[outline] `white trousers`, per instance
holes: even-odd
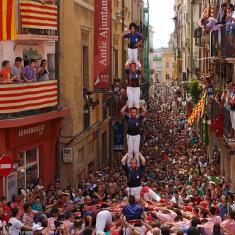
[[[103,233],[106,227],[111,225],[112,221],[112,215],[110,211],[104,210],[102,211],[101,211],[97,214],[96,221],[96,234],[101,233]]]
[[[128,59],[130,63],[133,62],[138,63],[138,48],[133,49],[129,48],[128,49]]]
[[[230,111],[230,115],[232,127],[235,131],[235,111]]]
[[[127,87],[127,92],[128,100],[127,102],[128,108],[137,107],[135,108],[140,108],[140,87]]]
[[[128,196],[133,195],[135,197],[136,201],[140,201],[140,195],[142,188],[142,186],[138,186],[140,187],[129,187],[127,188],[128,192]]]
[[[129,228],[124,228],[124,232],[123,235],[133,235],[133,231]],[[135,227],[135,231],[136,230],[141,234],[139,235],[144,235],[145,233],[144,229],[142,228],[144,227]]]
[[[158,202],[161,200],[160,196],[154,192],[154,191],[149,188],[148,192],[146,193],[144,193],[144,200],[149,201],[150,200],[154,200]]]
[[[128,135],[127,136],[128,153],[128,158],[127,160],[128,164],[130,163],[131,159],[135,158],[137,161],[138,164],[139,162],[139,155],[140,139],[140,135],[134,135],[136,136]]]

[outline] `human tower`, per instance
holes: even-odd
[[[134,22],[129,25],[129,32],[126,28],[122,35],[123,39],[128,39],[128,59],[125,65],[125,79],[127,83],[127,94],[128,100],[126,105],[122,108],[121,112],[125,119],[127,123],[127,142],[128,150],[127,154],[123,157],[121,161],[125,172],[128,179],[128,194],[135,196],[136,200],[140,200],[142,194],[145,200],[152,199],[159,201],[160,197],[150,189],[146,185],[144,188],[141,184],[141,177],[145,169],[145,158],[141,155],[140,150],[140,131],[141,123],[147,113],[147,111],[144,106],[140,104],[140,92],[141,70],[141,65],[138,59],[138,50],[141,45],[143,41],[143,37],[137,30],[137,26]]]

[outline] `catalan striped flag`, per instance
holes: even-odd
[[[191,115],[188,120],[188,124],[191,125],[193,124],[196,119],[200,114],[203,108],[206,97],[206,93],[204,93],[201,99],[193,111]]]
[[[53,107],[57,105],[57,80],[51,80],[49,81],[39,82],[12,84],[0,84],[0,113],[14,113],[23,111],[32,110],[38,109],[46,107]]]
[[[16,36],[16,26],[15,9],[15,5],[16,1],[14,0],[0,0],[0,41],[5,40],[15,40]]]
[[[57,6],[52,4],[44,4],[30,0],[21,0],[20,4],[21,20],[22,28],[46,29],[57,30]]]

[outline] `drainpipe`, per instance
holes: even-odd
[[[194,71],[193,58],[194,49],[193,46],[193,37],[194,31],[193,33],[194,29],[193,18],[193,14],[194,2],[192,1],[190,5],[190,69],[191,79],[192,79]]]
[[[59,77],[60,73],[59,67],[60,59],[60,1],[62,0],[58,0],[57,3],[57,27],[58,41],[55,42],[55,77],[57,80],[57,95],[58,101],[57,108],[60,108],[60,81]]]
[[[125,73],[124,73],[125,71],[124,66],[125,68],[124,64],[125,66],[125,58],[124,54],[125,56],[124,44],[124,40],[122,40],[122,79],[124,79]],[[125,19],[124,10],[125,5],[124,0],[122,0],[122,32],[124,31],[125,27],[125,21],[124,23]]]
[[[59,68],[60,50],[60,0],[58,0],[57,3],[57,27],[58,41],[55,42],[55,79],[57,79],[57,101],[58,99],[57,107],[58,111],[61,107],[60,106],[60,85],[59,72]],[[56,181],[60,180],[60,162],[62,155],[62,149],[60,145],[58,140],[57,139],[56,146],[56,168],[55,177]]]

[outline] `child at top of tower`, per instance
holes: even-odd
[[[141,66],[138,60],[138,49],[141,45],[143,41],[143,37],[141,33],[137,32],[137,26],[135,23],[131,23],[129,26],[129,28],[130,32],[127,31],[127,29],[125,29],[122,35],[122,36],[125,40],[127,37],[128,41],[128,61],[127,63],[135,62],[139,66]]]

